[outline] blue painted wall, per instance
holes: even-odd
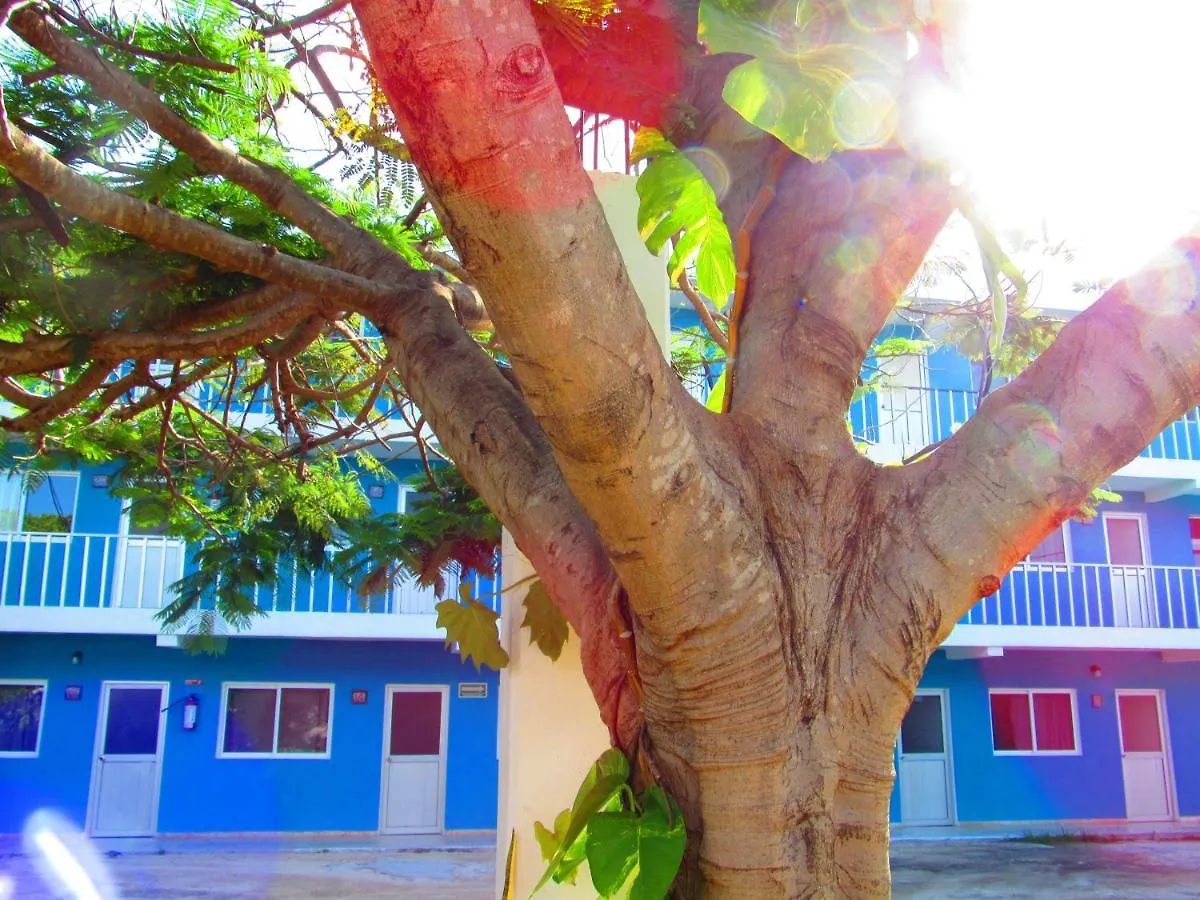
[[[0,833],[19,832],[26,816],[37,808],[52,806],[80,824],[84,823],[102,680],[169,681],[172,704],[193,693],[201,699],[197,729],[182,731],[182,705],[172,707],[168,717],[159,818],[159,832],[316,831],[372,831],[378,829],[386,684],[445,684],[450,686],[445,821],[449,830],[494,828],[497,802],[497,676],[485,669],[482,675],[434,642],[367,642],[233,638],[222,656],[192,656],[177,650],[156,647],[153,637],[0,634],[0,676],[49,679],[40,753],[36,759],[0,758]],[[331,682],[335,685],[330,759],[235,760],[215,758],[223,681]],[[487,699],[457,699],[457,686],[461,682],[488,682]],[[82,685],[82,699],[71,703],[63,698],[66,685]],[[366,705],[351,705],[350,691],[368,690]],[[70,663],[73,651],[84,653],[80,666]],[[204,679],[201,686],[185,686],[184,679]]]
[[[1165,663],[1156,652],[1081,651],[1009,651],[1002,657],[977,660],[949,660],[940,651],[933,656],[920,687],[948,689],[957,814],[959,821],[1013,821],[1126,817],[1115,696],[1115,689],[1159,689],[1164,690],[1179,815],[1200,816],[1200,770],[1190,763],[1200,752],[1200,662]],[[988,688],[1066,688],[1076,690],[1081,754],[1072,756],[995,756],[992,744]],[[892,820],[899,821],[899,785],[892,796]],[[1100,665],[1102,673],[1098,679],[1089,672],[1092,665]],[[1093,693],[1101,697],[1100,709],[1090,706]]]

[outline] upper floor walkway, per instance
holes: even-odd
[[[863,393],[855,399],[848,413],[848,419],[854,438],[863,444],[868,455],[878,463],[892,463],[905,460],[948,438],[975,413],[979,402],[977,391],[936,387],[893,385]],[[1188,494],[1200,494],[1200,407],[1196,407],[1168,426],[1133,460],[1114,475],[1109,484],[1116,490],[1143,491],[1150,502]]]
[[[17,632],[159,634],[165,629],[156,614],[175,598],[171,585],[193,569],[187,547],[175,539],[151,535],[0,532],[0,631]],[[267,614],[255,617],[241,635],[267,637],[442,640],[445,634],[436,627],[436,593],[409,580],[398,581],[380,592],[367,595],[323,572],[314,574],[289,567],[272,585],[255,588],[251,594],[258,609]],[[234,632],[206,601],[180,627],[183,633],[203,622],[219,635]],[[475,591],[480,600],[498,610],[498,600],[487,580]],[[447,579],[445,594],[452,597],[459,586],[453,577]]]
[[[1026,561],[1009,573],[996,593],[980,601],[960,622],[945,644],[949,647],[1095,647],[1200,651],[1200,567],[1175,565],[1130,565],[1107,563],[1042,563]],[[162,536],[0,532],[0,631],[21,632],[157,634],[164,629],[155,615],[174,598],[170,585],[191,570],[186,546]],[[367,597],[328,575],[287,569],[272,586],[254,590],[254,602],[266,615],[256,617],[243,635],[269,637],[440,640],[445,635],[435,626],[437,597],[432,590],[403,580]],[[475,595],[498,612],[499,599],[491,582],[482,582]],[[197,614],[211,617],[216,633],[231,632],[206,603]],[[458,588],[452,578],[446,588],[450,594]]]

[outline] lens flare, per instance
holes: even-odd
[[[119,895],[96,850],[78,828],[63,816],[47,810],[39,810],[29,817],[24,827],[23,840],[25,852],[31,856],[43,881],[69,900],[119,900]]]
[[[867,149],[882,146],[890,140],[896,128],[896,101],[891,91],[879,81],[868,79],[860,79],[847,82],[835,95],[831,109],[834,127],[842,143],[849,148]]]

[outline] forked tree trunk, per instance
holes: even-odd
[[[534,516],[545,496],[570,495],[582,520],[520,530],[517,542],[546,577],[558,605],[606,625],[580,632],[585,671],[615,743],[633,756],[647,750],[657,776],[683,806],[692,841],[678,893],[703,898],[886,897],[890,892],[887,841],[894,740],[927,660],[961,615],[1099,483],[1200,396],[1200,322],[1191,242],[1139,282],[1119,286],[1063,331],[1052,348],[925,460],[901,467],[876,467],[855,449],[844,422],[866,355],[952,208],[946,175],[918,164],[901,150],[843,154],[819,166],[791,159],[773,190],[775,199],[754,230],[730,413],[714,417],[689,398],[660,353],[577,155],[558,91],[525,0],[451,2],[353,0],[377,72],[443,223],[481,292],[530,411],[559,465],[544,493],[529,493],[530,478],[475,479],[487,502],[513,516],[527,497]],[[760,189],[771,142],[719,110],[720,79],[702,70],[694,85],[719,107],[693,96],[708,149],[728,168],[723,213],[735,232]],[[463,471],[517,449],[498,441],[489,417],[509,415],[497,405],[471,427]],[[624,595],[598,563],[581,569],[565,535],[610,561]],[[1141,286],[1171,305],[1175,318],[1129,302]],[[1120,335],[1132,335],[1137,352],[1112,354]],[[1074,382],[1091,386],[1082,397],[1063,387]]]

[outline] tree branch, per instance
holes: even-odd
[[[901,151],[840,154],[818,166],[797,158],[781,177],[776,200],[754,233],[748,293],[739,336],[738,379],[734,401],[737,412],[757,419],[790,424],[796,446],[817,421],[830,433],[845,436],[843,422],[867,353],[952,210],[950,188],[944,174],[923,168]]]
[[[29,407],[27,412],[9,419],[0,419],[4,427],[13,431],[35,431],[41,429],[49,422],[73,409],[103,383],[112,370],[112,365],[94,361],[75,381],[52,396],[40,399],[38,403]]]
[[[1059,523],[1076,511],[1095,486],[1142,451],[1161,430],[1200,400],[1200,235],[1198,231],[1178,241],[1168,252],[1135,275],[1114,285],[1090,308],[1065,325],[1052,345],[1015,381],[989,395],[972,418],[926,460],[912,466],[916,494],[923,497],[914,528],[925,536],[929,551],[971,591],[960,596],[942,595],[945,631],[980,597],[996,590],[1003,575]]]
[[[394,263],[395,255],[367,232],[342,219],[276,169],[245,158],[196,129],[162,103],[156,94],[92,51],[49,25],[42,14],[29,7],[13,13],[9,25],[23,40],[73,74],[88,82],[99,94],[139,117],[175,146],[190,156],[201,169],[224,177],[259,197],[266,205],[309,233],[350,271],[361,271],[378,266],[381,258]]]
[[[258,32],[265,38],[279,34],[290,36],[291,31],[297,30],[307,25],[316,23],[349,6],[349,0],[333,0],[333,2],[321,6],[310,12],[287,21],[283,21],[279,17],[271,15],[263,15],[264,19],[276,23]]]
[[[235,65],[216,61],[198,56],[149,50],[114,38],[98,30],[85,19],[71,15],[57,5],[51,5],[51,11],[53,15],[63,21],[75,26],[98,42],[130,54],[161,62],[211,70],[235,75],[238,71]]]
[[[629,584],[636,568],[648,578],[661,562],[646,555],[672,551],[667,542],[648,540],[650,531],[665,517],[697,518],[712,508],[709,491],[729,489],[708,469],[692,429],[703,427],[656,341],[590,182],[580,165],[574,137],[527,5],[517,0],[480,7],[469,4],[392,4],[362,0],[354,3],[373,58],[391,61],[378,73],[425,183],[462,261],[481,291],[525,396],[550,441],[568,484],[594,521],[615,559],[632,596],[654,596]],[[561,379],[556,374],[571,371],[605,372],[606,378]],[[491,109],[487,117],[463,117],[462,109]]]

